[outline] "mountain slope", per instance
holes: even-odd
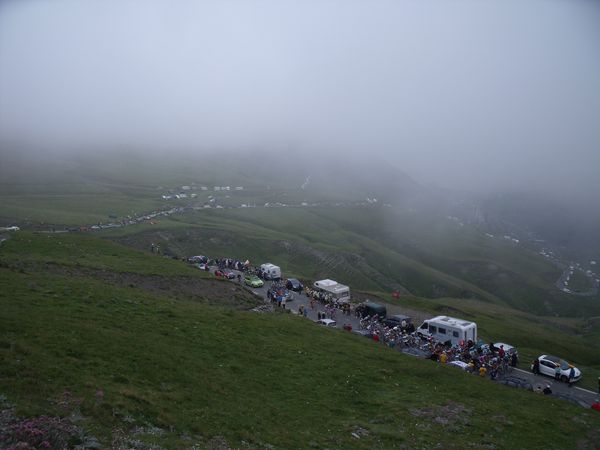
[[[182,263],[132,251],[99,239],[64,236],[48,245],[41,234],[0,247],[0,330],[0,392],[16,405],[16,416],[31,417],[42,414],[68,417],[104,444],[119,442],[147,449],[156,444],[168,448],[215,447],[226,442],[235,447],[264,448],[305,448],[314,447],[373,448],[494,446],[498,448],[544,448],[549,440],[558,448],[595,446],[600,428],[600,416],[564,402],[496,384],[432,362],[415,359],[348,333],[318,327],[300,318],[280,314],[264,315],[202,305],[183,295],[178,298],[144,289],[144,285],[122,286],[88,272],[77,276],[31,270],[33,263],[46,264],[49,260],[69,271],[78,265],[64,256],[89,253],[86,268],[113,266],[118,271],[131,270],[142,278],[156,276],[151,273],[162,265],[169,276],[188,276]],[[18,245],[30,244],[19,256]],[[562,414],[547,414],[559,408]]]

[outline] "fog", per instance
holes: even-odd
[[[600,3],[592,1],[558,0],[269,1],[28,1],[0,2],[0,144],[4,149],[17,144],[43,152],[59,149],[84,152],[134,147],[149,152],[210,152],[219,149],[251,153],[257,149],[355,160],[366,159],[394,165],[422,182],[450,188],[484,191],[527,188],[565,193],[600,193]]]

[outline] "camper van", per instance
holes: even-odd
[[[417,330],[418,334],[425,337],[431,337],[443,342],[450,342],[453,346],[462,342],[470,341],[477,342],[477,327],[476,323],[446,316],[438,316],[431,319],[425,320],[421,326]]]
[[[332,295],[333,298],[339,301],[350,301],[350,288],[333,280],[327,279],[317,281],[312,285],[315,289]]]
[[[265,263],[260,266],[260,269],[263,274],[263,277],[267,280],[280,280],[281,278],[281,271],[280,267],[270,263]]]

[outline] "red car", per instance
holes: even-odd
[[[223,276],[228,279],[235,279],[236,277],[235,273],[231,271],[227,270],[223,270]]]
[[[226,270],[216,269],[214,273],[216,277],[223,277],[229,279],[233,279],[237,276],[234,273],[228,270]]]

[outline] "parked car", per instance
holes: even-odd
[[[582,376],[581,371],[564,360],[555,356],[547,355],[542,355],[538,357],[540,374],[546,375],[551,377],[555,377],[556,371],[556,367],[560,367],[560,381],[568,382],[570,369],[573,367],[575,371],[573,381],[578,381]],[[533,372],[533,363],[530,368]]]
[[[285,302],[289,302],[294,300],[294,296],[293,292],[289,290],[285,290],[282,294],[282,298],[283,298],[287,301]]]
[[[286,288],[289,290],[295,291],[299,292],[302,291],[303,287],[302,283],[299,280],[291,278],[286,281]]]
[[[368,338],[372,338],[372,332],[368,330],[364,329],[356,329],[356,328],[351,331],[351,332],[358,335]]]
[[[236,276],[235,273],[229,270],[222,270],[223,276],[224,277],[228,279],[235,279]]]
[[[190,257],[188,259],[189,264],[190,263],[202,263],[206,264],[208,262],[208,258],[205,256],[201,255],[198,255]]]
[[[255,275],[246,275],[244,279],[245,284],[252,287],[262,287],[265,283],[259,278]]]
[[[516,366],[518,362],[519,357],[517,348],[509,344],[501,342],[496,342],[498,343],[493,343],[494,349],[494,353],[498,353],[498,350],[502,347],[504,350],[506,355],[510,356],[511,365]]]
[[[469,365],[462,361],[456,360],[454,361],[450,361],[447,365],[454,366],[466,371],[469,369]]]
[[[498,343],[493,343],[494,349],[494,350],[497,354],[498,348],[499,350],[501,346],[504,349],[505,353],[509,355],[516,354],[518,358],[518,352],[517,348],[509,344],[508,344],[501,342],[496,342]]]
[[[393,315],[383,320],[383,322],[386,326],[391,327],[397,327],[395,326],[401,327],[403,322],[405,322],[406,326],[412,322],[412,318],[410,316],[402,315]]]
[[[337,323],[335,320],[324,318],[326,319],[320,319],[316,321],[316,323],[327,327],[336,327]]]

